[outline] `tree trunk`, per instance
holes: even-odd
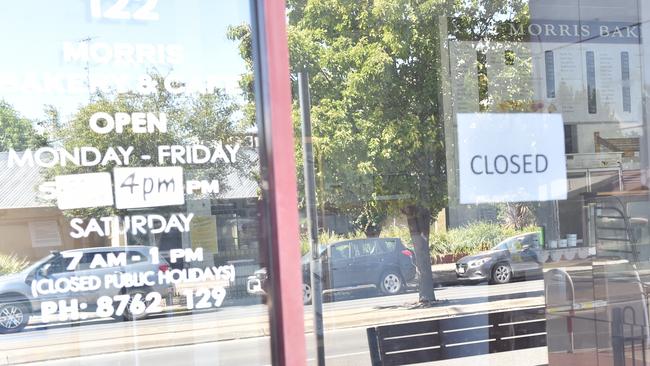
[[[429,246],[429,239],[430,227],[432,216],[430,210],[416,205],[412,205],[406,207],[403,211],[406,216],[411,238],[415,249],[416,265],[419,275],[419,301],[422,303],[428,303],[436,300],[434,291],[434,287]]]
[[[375,238],[380,236],[381,232],[381,226],[377,225],[368,225],[364,230],[364,234],[369,238]]]

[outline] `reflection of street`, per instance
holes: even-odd
[[[231,365],[247,366],[270,365],[269,337],[257,337],[246,339],[205,343],[171,348],[143,350],[116,354],[91,356],[69,360],[53,361],[34,364],[40,366],[73,366],[90,365],[97,366],[166,364],[171,359],[178,360],[179,364],[196,366]],[[326,360],[328,366],[343,366],[347,365],[362,366],[371,365],[367,345],[365,327],[331,331],[325,334],[326,350]],[[522,359],[527,359],[532,364],[547,364],[547,352],[545,347],[526,350],[471,357],[431,363],[433,365],[449,366],[486,365],[520,365]],[[316,365],[313,339],[307,334],[306,339],[309,365]]]
[[[597,364],[602,365],[621,364],[632,364],[634,357],[640,364],[645,352],[639,346],[647,341],[647,302],[645,288],[648,278],[648,270],[640,266],[632,266],[621,260],[599,261],[595,266],[573,267],[568,274],[561,271],[546,272],[547,325],[549,358],[553,364]]]
[[[267,363],[269,349],[267,311],[266,306],[258,305],[224,307],[215,311],[183,315],[163,316],[136,322],[107,321],[68,325],[51,325],[46,328],[28,327],[23,333],[0,336],[0,365],[60,358],[80,357],[55,363],[60,365],[101,364],[134,364],[143,360],[169,360],[172,355],[187,354],[188,364],[214,364],[215,355],[222,364],[256,365]],[[422,309],[412,309],[407,305],[416,302],[417,292],[393,296],[344,299],[324,304],[328,356],[344,363],[369,360],[364,326],[433,317],[448,316],[456,314],[543,304],[543,280],[536,280],[495,286],[486,285],[451,287],[437,290],[437,296],[445,301],[439,306]],[[306,326],[309,331],[311,324],[311,306],[305,308]]]

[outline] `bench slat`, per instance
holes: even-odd
[[[442,359],[441,358],[439,349],[429,349],[425,350],[422,350],[410,352],[398,353],[385,355],[382,361],[383,362],[378,365],[391,366],[403,365]]]
[[[546,333],[546,323],[545,319],[540,319],[539,321],[533,322],[521,323],[509,325],[504,325],[494,328],[493,335],[499,338],[530,334],[539,333]]]
[[[546,334],[537,335],[526,337],[507,340],[501,340],[497,342],[492,342],[494,343],[491,347],[490,353],[504,352],[524,349],[538,347],[542,347],[547,345],[547,341]]]
[[[433,321],[429,320],[427,321],[423,321],[408,323],[396,324],[387,326],[383,326],[377,327],[378,332],[377,333],[381,340],[382,339],[407,335],[427,333],[434,332],[438,332],[438,324],[435,320]]]
[[[546,329],[545,308],[538,308],[510,311],[504,311],[390,325],[368,328],[368,337],[373,365],[402,365],[441,360],[544,346],[546,345]]]
[[[475,329],[450,332],[443,333],[440,338],[443,345],[448,346],[453,345],[459,343],[474,342],[489,339],[494,337],[491,336],[492,330],[491,328],[482,328],[480,329]]]
[[[417,349],[421,348],[439,346],[440,344],[440,336],[437,334],[431,334],[427,335],[422,335],[414,337],[396,339],[388,340],[384,340],[381,346],[381,351],[385,353],[397,351],[402,350],[413,349]]]

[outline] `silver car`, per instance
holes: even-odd
[[[124,279],[137,280],[140,273],[157,273],[169,270],[169,264],[153,247],[143,246],[129,246],[125,247],[97,247],[54,252],[17,273],[0,277],[0,333],[13,333],[22,330],[34,316],[44,315],[42,304],[52,307],[54,303],[71,304],[81,304],[79,311],[91,311],[98,308],[98,300],[106,295],[111,299],[117,295],[136,296],[144,302],[147,294],[154,293],[156,298],[168,299],[173,293],[173,285],[162,285],[157,281],[149,281],[145,284],[136,282],[124,286]],[[135,313],[127,306],[120,311],[109,314],[104,308],[102,316],[121,316],[128,321],[144,318],[148,312],[139,311]],[[103,283],[108,278],[121,280],[111,284]],[[106,309],[114,309],[113,303],[109,305],[103,304]],[[83,314],[81,320],[88,315]],[[96,283],[99,278],[102,283]]]

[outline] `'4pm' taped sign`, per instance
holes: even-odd
[[[180,205],[184,204],[183,168],[179,167],[140,167],[136,168],[115,168],[113,173],[115,192],[115,206],[119,209]]]

